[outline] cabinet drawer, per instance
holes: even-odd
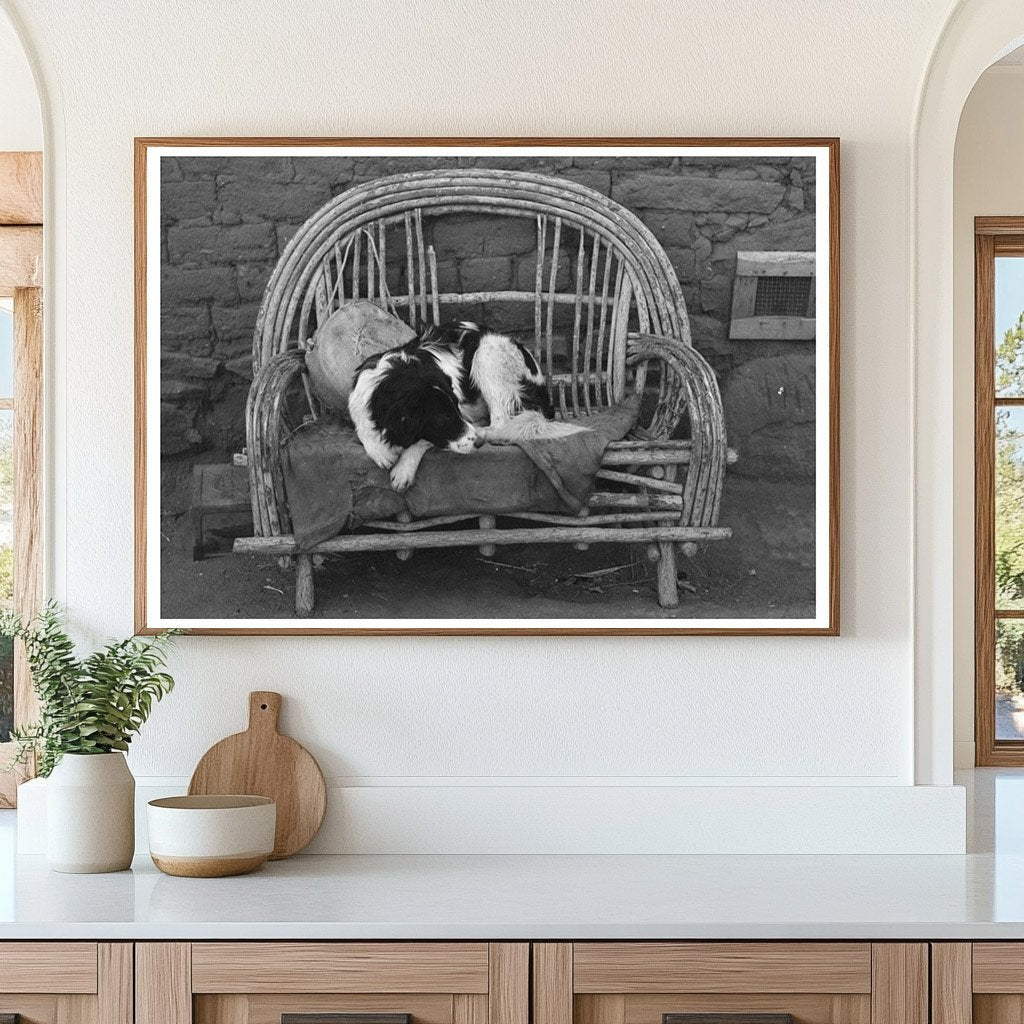
[[[991,942],[973,944],[972,967],[972,989],[975,994],[1024,994],[1024,943]]]
[[[923,943],[881,944],[850,942],[589,942],[585,943],[535,943],[533,967],[534,1024],[889,1024],[926,1024],[928,1001],[928,949]]]
[[[576,943],[573,952],[573,985],[575,993],[655,993],[659,992],[756,993],[871,993],[871,947],[868,943]]]
[[[89,994],[96,993],[98,979],[97,944],[88,942],[0,942],[0,993],[44,993]]]
[[[192,947],[192,984],[194,993],[349,993],[372,992],[433,993],[488,993],[489,955],[488,943],[410,943],[195,943]]]
[[[442,942],[358,943],[330,942],[207,942],[199,943],[141,943],[136,947],[137,1024],[529,1024],[529,946],[524,943]]]
[[[9,1017],[20,1018],[21,1024],[132,1024],[132,945],[127,943],[53,942],[0,942],[0,1019]]]

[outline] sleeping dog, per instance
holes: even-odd
[[[357,370],[349,401],[350,416],[365,450],[378,466],[389,470],[393,488],[402,492],[412,485],[423,455],[431,446],[464,454],[483,441],[506,442],[524,438],[562,436],[583,429],[553,421],[553,410],[543,376],[533,356],[519,343],[466,321],[430,328],[404,346],[367,359]]]

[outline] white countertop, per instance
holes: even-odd
[[[901,938],[1024,938],[1024,856],[885,856],[881,857],[452,856],[302,857],[269,865],[254,875],[216,881],[169,878],[139,859],[133,871],[101,876],[58,875],[47,870],[43,857],[20,858],[11,892],[0,889],[0,938],[226,939],[465,939],[650,938],[654,939]]]
[[[147,858],[137,858],[133,870],[110,875],[61,875],[49,871],[42,856],[13,856],[13,813],[0,812],[0,938],[165,939],[871,939],[947,939],[1024,938],[1024,772],[974,772],[961,780],[969,790],[971,854],[962,856],[308,856],[270,864],[252,875],[228,879],[179,879],[160,874]]]

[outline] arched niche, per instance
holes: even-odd
[[[953,214],[955,141],[961,114],[975,82],[996,59],[1024,43],[1024,7],[1019,0],[963,0],[953,9],[937,40],[922,81],[912,128],[910,172],[911,188],[910,242],[911,268],[910,312],[914,369],[914,651],[916,744],[915,773],[917,783],[943,785],[952,782],[953,754],[954,588],[973,587],[973,580],[958,579],[954,571],[953,373],[954,369],[954,235]]]

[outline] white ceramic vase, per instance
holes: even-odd
[[[134,852],[135,830],[134,819],[135,781],[121,752],[87,755],[65,754],[47,780],[47,859],[49,867],[55,871],[73,873],[98,873],[124,870],[130,867]]]

